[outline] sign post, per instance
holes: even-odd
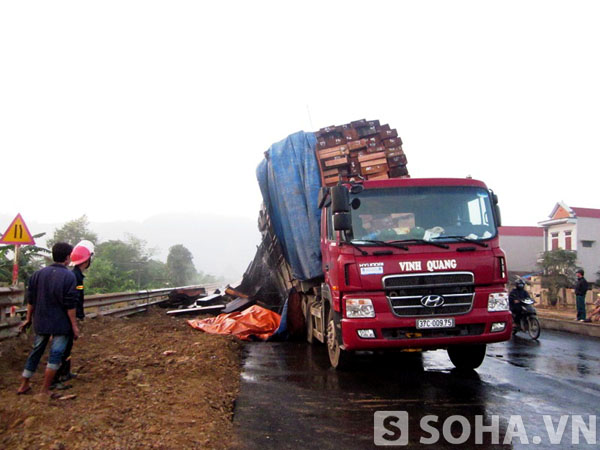
[[[13,268],[12,273],[12,285],[16,286],[18,283],[18,257],[20,246],[21,245],[15,245],[14,258]]]
[[[15,245],[14,256],[14,261],[12,275],[12,284],[15,285],[18,283],[18,259],[19,249],[21,245],[35,245],[35,242],[28,228],[20,214],[17,215],[0,239],[0,244],[11,244]]]

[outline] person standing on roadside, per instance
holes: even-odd
[[[586,314],[585,299],[586,293],[588,289],[588,283],[584,276],[584,269],[578,269],[576,273],[577,281],[575,286],[576,304],[577,316],[576,321],[586,321]]]
[[[61,242],[55,244],[52,248],[52,256],[54,263],[34,273],[29,281],[27,292],[27,311],[26,320],[19,326],[19,331],[23,331],[33,323],[35,334],[35,339],[33,348],[27,359],[17,394],[25,394],[31,390],[30,381],[36,370],[48,344],[51,339],[49,356],[40,393],[41,395],[50,396],[50,386],[60,365],[71,334],[75,340],[79,337],[79,330],[77,325],[75,311],[77,296],[75,275],[67,267],[73,247],[67,243]]]
[[[94,252],[94,247],[93,243],[87,240],[82,240],[74,247],[70,257],[70,265],[74,267],[72,272],[75,276],[76,280],[77,299],[76,306],[76,319],[81,320],[85,319],[84,305],[84,278],[83,271],[89,268]],[[76,373],[71,372],[71,355],[74,339],[71,333],[64,353],[62,363],[51,385],[51,389],[63,390],[72,387],[63,383],[77,377]]]

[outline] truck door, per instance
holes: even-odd
[[[322,221],[321,245],[323,270],[325,281],[329,286],[331,290],[332,299],[335,310],[339,311],[339,286],[337,261],[339,254],[339,246],[337,242],[337,234],[333,229],[331,209],[329,207],[322,209],[325,216]]]

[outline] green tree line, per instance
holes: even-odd
[[[124,240],[111,240],[100,242],[96,233],[89,229],[89,223],[86,215],[68,222],[54,232],[47,242],[47,248],[35,246],[21,246],[19,253],[19,281],[26,283],[32,273],[51,262],[51,246],[57,242],[67,242],[74,246],[84,238],[95,244],[95,253],[90,267],[86,273],[86,294],[119,292],[182,286],[218,282],[223,279],[196,270],[191,252],[184,246],[180,244],[170,247],[166,263],[153,258],[154,250],[148,248],[146,242],[132,235],[127,235]],[[14,246],[0,246],[0,284],[11,284],[14,254]],[[35,240],[43,237],[46,233],[41,233],[34,236]]]

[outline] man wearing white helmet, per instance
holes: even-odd
[[[76,304],[76,318],[82,321],[85,317],[84,308],[84,278],[83,271],[89,268],[94,252],[94,244],[87,240],[83,240],[74,247],[70,257],[71,261],[70,265],[74,267],[72,271],[76,279],[76,289],[78,294]],[[53,389],[66,389],[70,387],[63,383],[77,376],[71,372],[71,354],[73,343],[72,335],[66,347],[61,366],[55,376],[53,384]]]

